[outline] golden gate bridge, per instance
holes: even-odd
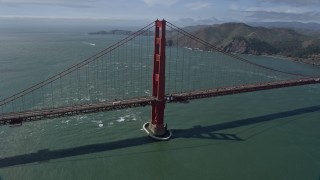
[[[146,106],[151,106],[151,120],[143,126],[151,137],[167,140],[171,135],[164,122],[165,103],[187,102],[197,99],[280,88],[320,83],[320,76],[307,75],[283,70],[270,66],[263,62],[248,59],[238,55],[226,52],[221,48],[207,42],[165,20],[156,20],[120,41],[77,64],[47,79],[4,99],[0,100],[0,125],[20,125],[24,122],[83,114]]]

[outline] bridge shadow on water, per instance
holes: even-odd
[[[102,143],[86,145],[82,146],[63,149],[57,150],[51,150],[47,149],[32,153],[2,158],[0,160],[0,168],[23,165],[30,164],[28,163],[45,162],[51,160],[64,158],[88,154],[108,151],[125,148],[144,145],[147,144],[158,143],[146,136],[142,137],[133,138],[112,142]],[[222,140],[243,141],[238,136],[233,134],[215,133],[217,131],[245,126],[268,121],[276,120],[282,118],[320,111],[320,105],[316,105],[318,106],[314,106],[287,111],[271,114],[250,118],[232,121],[219,124],[202,127],[203,126],[196,126],[192,128],[186,129],[177,129],[173,130],[174,138],[198,138],[205,139]]]
[[[202,138],[209,139],[232,140],[244,140],[240,138],[233,134],[215,133],[214,132],[222,130],[240,127],[265,122],[298,115],[309,113],[320,111],[320,105],[316,105],[318,106],[314,106],[303,108],[287,111],[281,112],[255,117],[232,121],[214,125],[202,127],[203,126],[196,126],[192,128],[188,129],[186,129],[174,130],[174,136],[177,137],[182,138],[180,137],[187,138]]]

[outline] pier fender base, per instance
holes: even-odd
[[[172,131],[170,130],[166,130],[165,134],[161,136],[157,136],[153,134],[151,130],[149,128],[149,122],[147,122],[143,124],[143,130],[153,139],[161,141],[165,141],[169,140],[172,136]]]

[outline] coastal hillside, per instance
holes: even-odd
[[[258,55],[278,55],[288,57],[294,60],[312,64],[320,65],[320,37],[304,35],[297,32],[291,29],[285,28],[275,28],[257,27],[253,27],[243,23],[227,23],[223,24],[210,26],[198,26],[186,27],[185,30],[210,43],[227,52]],[[171,42],[179,42],[178,46],[187,46],[193,48],[197,48],[205,50],[209,50],[201,45],[191,41],[187,42],[180,40]],[[172,39],[174,39],[173,35]]]

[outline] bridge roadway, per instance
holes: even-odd
[[[0,114],[0,125],[13,124],[20,124],[24,121],[33,121],[37,120],[55,118],[68,116],[72,116],[80,114],[84,114],[98,112],[115,110],[120,109],[124,109],[143,106],[150,105],[152,104],[150,103],[157,100],[152,97],[141,97],[139,98],[119,101],[107,102],[101,102],[89,104],[76,105],[70,106],[65,106],[49,108],[45,109],[31,110],[19,112],[15,112],[4,114]]]
[[[182,102],[197,99],[212,97],[227,95],[235,94],[265,90],[281,88],[296,86],[308,85],[312,84],[316,84],[320,83],[320,78],[318,77],[314,77],[316,78],[307,78],[291,80],[282,81],[274,82],[270,82],[255,84],[242,85],[230,87],[225,87],[213,89],[198,91],[181,93],[173,94],[170,95],[172,103],[173,102]]]
[[[15,112],[3,114],[0,114],[0,125],[12,125],[17,124],[21,126],[22,122],[31,121],[54,118],[77,115],[82,114],[121,109],[125,109],[150,105],[158,99],[151,97],[141,97],[133,99],[109,102],[101,102],[89,104],[78,105],[70,106],[56,107],[45,109],[31,110],[19,112]],[[166,103],[177,102],[187,102],[191,100],[220,96],[250,92],[272,89],[313,84],[320,83],[320,78],[316,77],[317,78],[308,78],[264,83],[246,85],[242,85],[230,87],[224,87],[198,91],[178,93],[172,94],[166,96]]]

